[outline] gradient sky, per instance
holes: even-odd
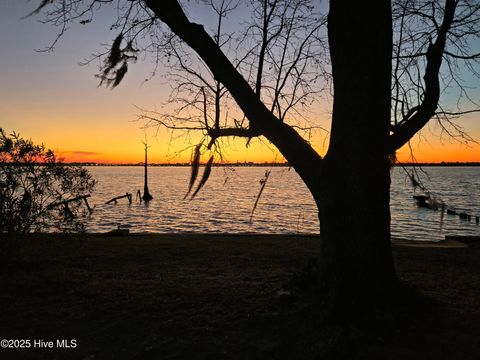
[[[94,76],[98,69],[97,63],[79,67],[79,62],[102,48],[102,44],[110,44],[117,34],[109,30],[112,14],[104,12],[95,17],[95,21],[87,26],[76,25],[65,34],[52,53],[43,53],[34,51],[49,45],[56,35],[56,29],[51,26],[39,23],[40,17],[20,18],[30,12],[39,1],[13,0],[0,0],[0,126],[8,131],[15,130],[22,135],[57,151],[70,161],[127,162],[142,162],[144,131],[140,128],[142,124],[134,121],[139,111],[137,107],[145,109],[161,108],[168,95],[169,88],[161,74],[145,84],[143,80],[149,76],[152,69],[151,59],[146,59],[129,67],[129,72],[121,84],[114,91],[98,86],[98,80]],[[441,136],[438,126],[431,123],[413,143],[416,160],[423,162],[460,161],[480,161],[480,148],[478,144],[463,145]],[[154,131],[149,129],[147,136],[151,145],[150,162],[183,162],[189,159],[191,142],[187,137],[172,140],[167,131],[161,131],[155,136]],[[229,141],[230,146],[226,149],[227,161],[278,161],[283,160],[274,149],[268,149],[257,141],[246,150],[244,139]],[[460,120],[459,124],[475,138],[480,140],[480,115],[476,114]],[[323,154],[326,149],[321,135],[312,137],[313,145]],[[328,109],[320,109],[317,114],[320,124],[328,127]],[[408,160],[410,150],[402,149],[399,153],[400,160]]]

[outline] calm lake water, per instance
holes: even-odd
[[[117,204],[104,204],[108,200],[129,191],[135,197],[137,190],[143,191],[143,167],[88,167],[98,182],[90,203],[95,206],[94,213],[88,217],[87,232],[105,232],[116,228],[118,224],[131,226],[130,232],[198,232],[261,233],[318,233],[319,226],[315,204],[310,194],[294,170],[282,167],[267,168],[253,167],[212,168],[211,178],[193,201],[183,200],[189,181],[190,167],[149,167],[149,189],[154,198],[149,204],[134,202],[129,206],[127,199],[120,199]],[[423,241],[444,239],[445,235],[480,235],[480,226],[473,221],[469,222],[445,213],[442,220],[442,212],[417,207],[412,195],[422,193],[412,188],[410,181],[401,168],[395,168],[392,173],[391,208],[393,237]],[[449,207],[476,216],[480,216],[480,167],[426,167],[422,176],[424,183],[432,193]],[[271,173],[251,222],[250,215],[260,187],[259,181],[270,168]]]

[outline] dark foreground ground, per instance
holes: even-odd
[[[344,327],[321,322],[310,306],[283,294],[282,290],[294,273],[300,270],[318,252],[317,238],[287,236],[133,235],[126,237],[55,238],[38,236],[17,241],[15,245],[3,240],[0,258],[0,339],[30,340],[30,350],[0,349],[0,359],[318,359],[480,359],[480,246],[474,243],[467,248],[419,248],[394,246],[394,254],[398,271],[403,281],[420,290],[428,298],[411,304],[393,315],[379,315],[377,325],[362,327]],[[53,341],[53,349],[40,349],[38,340]],[[59,350],[56,340],[67,340],[66,344],[77,347]]]

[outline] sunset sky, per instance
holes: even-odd
[[[111,43],[117,34],[109,29],[112,14],[102,11],[93,23],[86,26],[76,24],[66,33],[51,53],[34,51],[49,45],[55,38],[57,29],[39,22],[40,17],[21,18],[30,12],[39,1],[1,0],[0,5],[0,126],[9,131],[15,130],[22,135],[57,151],[69,161],[87,161],[119,163],[125,162],[134,163],[142,161],[144,132],[141,128],[142,123],[134,121],[139,112],[138,108],[148,109],[161,108],[169,95],[169,87],[161,73],[150,81],[144,82],[153,68],[152,60],[148,58],[139,61],[132,66],[120,86],[113,90],[98,86],[98,79],[93,76],[99,71],[97,62],[84,67],[77,64],[93,53],[102,49],[102,45]],[[441,137],[439,127],[432,122],[412,144],[417,161],[423,162],[460,161],[480,161],[480,146],[476,144],[462,145],[445,136]],[[146,133],[151,145],[150,162],[187,162],[190,157],[192,140],[184,137],[173,139],[165,129],[157,133],[152,128]],[[226,150],[226,161],[283,161],[279,154],[256,141],[249,148],[245,149],[245,140],[231,140]],[[474,138],[480,140],[480,114],[475,114],[457,121]],[[314,113],[319,124],[328,128],[328,108],[318,108]],[[324,133],[318,133],[311,138],[314,145],[322,154],[326,151]],[[408,160],[409,150],[403,148],[399,153],[400,160]],[[477,86],[473,93],[478,101],[480,94]]]

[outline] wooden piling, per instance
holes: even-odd
[[[83,197],[85,198],[83,199],[88,210],[90,214],[94,211],[93,210],[90,206],[88,202],[87,197]]]

